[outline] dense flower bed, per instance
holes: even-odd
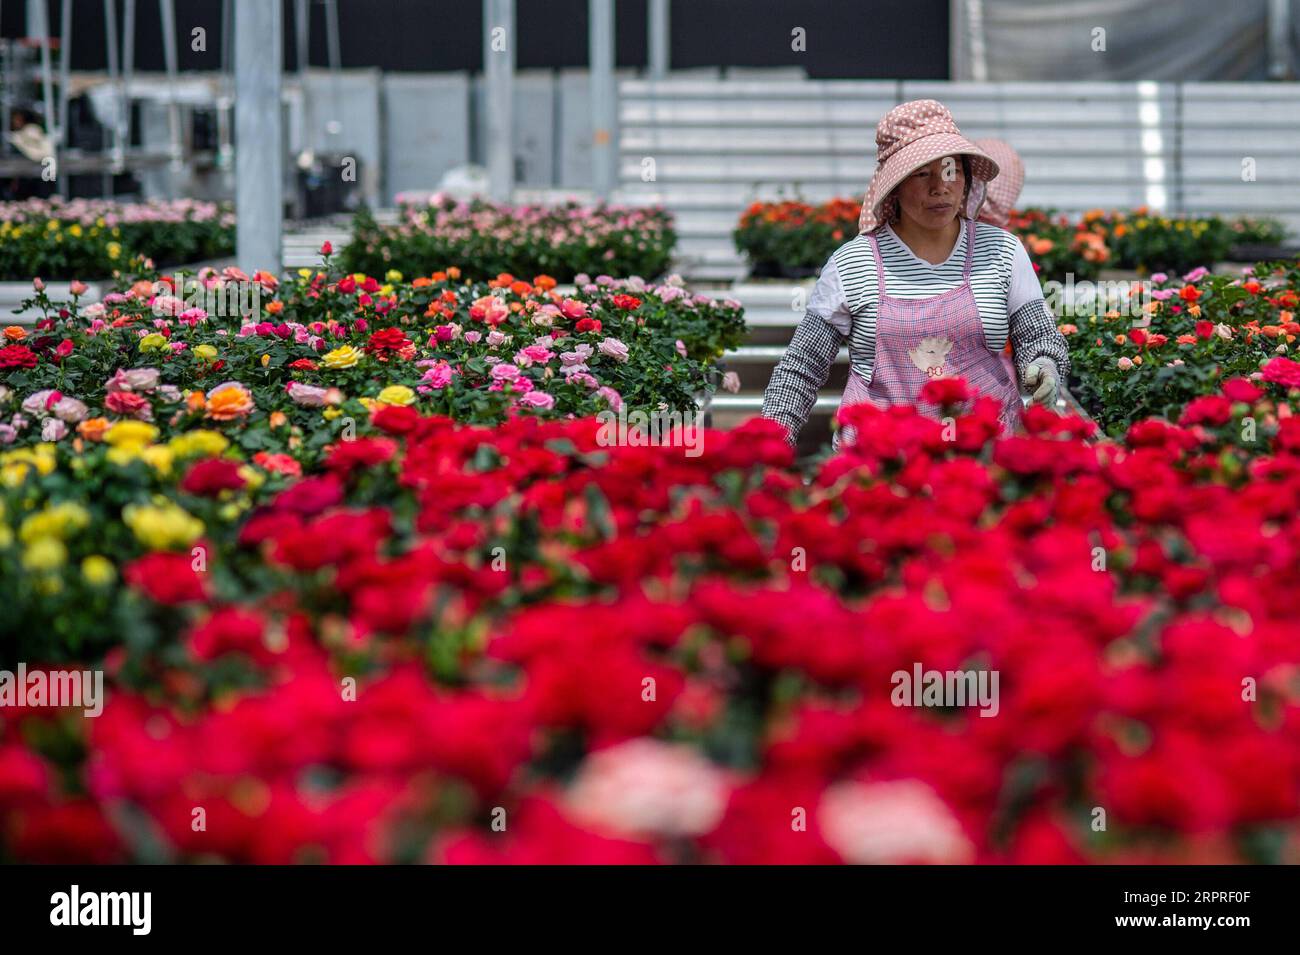
[[[1090,310],[1079,314],[1064,313],[1061,328],[1070,344],[1074,374],[1073,393],[1106,431],[1118,437],[1134,422],[1154,414],[1176,422],[1183,414],[1202,415],[1205,407],[1199,400],[1218,393],[1225,378],[1287,380],[1293,363],[1288,359],[1300,330],[1300,259],[1285,263],[1262,263],[1240,277],[1210,274],[1202,266],[1181,277],[1157,273],[1151,276],[1151,299],[1138,317],[1121,301],[1118,308]]]
[[[502,272],[520,275],[547,274],[567,283],[580,273],[658,277],[668,271],[676,238],[671,214],[662,208],[603,205],[585,207],[573,202],[557,205],[506,205],[479,198],[466,201],[435,193],[426,203],[403,203],[398,226],[382,226],[364,209],[353,220],[353,239],[340,255],[345,269],[380,274],[392,268],[410,274],[423,274],[454,261],[468,277],[486,279]]]
[[[837,247],[856,235],[860,203],[849,199],[834,199],[817,205],[795,200],[753,203],[743,213],[733,234],[734,245],[748,260],[751,272],[756,277],[801,277],[814,274]]]
[[[1231,425],[1139,423],[1121,444],[1087,442],[1089,426],[1033,408],[1023,436],[996,438],[997,407],[983,401],[959,414],[961,384],[947,381],[927,393],[956,416],[955,428],[902,407],[885,413],[863,404],[845,412],[860,440],[802,482],[777,424],[760,419],[729,433],[709,432],[700,458],[671,447],[602,446],[595,421],[515,418],[493,429],[383,412],[378,436],[334,443],[319,474],[296,481],[232,521],[219,513],[245,504],[217,447],[191,447],[172,503],[202,527],[123,511],[122,522],[151,546],[119,569],[128,586],[98,634],[123,638],[103,657],[111,689],[98,719],[47,707],[0,711],[0,855],[16,861],[877,862],[1274,862],[1300,859],[1300,643],[1290,594],[1300,560],[1300,418],[1276,419],[1249,450],[1223,440]],[[93,587],[120,589],[110,568],[81,558],[88,546],[119,556],[108,530],[121,484],[155,479],[137,461],[102,484],[77,485],[60,476],[78,460],[68,445],[5,453],[5,559],[27,562],[6,602],[38,590],[51,603],[21,631],[47,649],[98,662],[103,644],[69,644],[57,621],[89,619],[65,561]],[[973,707],[897,706],[897,674],[918,667],[999,674],[997,716]],[[1284,384],[1264,381],[1258,398],[1231,382],[1231,418],[1291,402]],[[205,566],[195,570],[189,540],[207,541]]]
[[[1076,282],[1095,280],[1103,267],[1114,266],[1114,251],[1107,243],[1107,234],[1083,221],[1072,223],[1067,216],[1048,210],[1029,208],[1022,210],[1011,210],[1007,227],[1020,238],[1041,281],[1065,281],[1068,275],[1073,275]]]
[[[442,414],[464,421],[492,423],[514,414],[550,416],[587,415],[622,407],[694,410],[696,396],[717,384],[713,360],[738,343],[745,329],[739,304],[688,293],[675,277],[662,284],[584,276],[572,294],[562,294],[548,275],[525,281],[503,274],[487,282],[470,282],[455,268],[410,279],[391,271],[383,281],[363,274],[342,274],[329,266],[323,271],[304,270],[283,283],[263,272],[250,277],[236,269],[206,273],[176,289],[173,278],[142,279],[96,303],[73,300],[53,303],[42,288],[31,303],[45,315],[31,330],[11,325],[0,348],[0,446],[44,441],[107,442],[123,420],[151,425],[163,443],[194,428],[218,429],[246,458],[261,455],[311,465],[326,444],[368,429],[370,416],[381,407]]]
[[[68,201],[55,198],[0,203],[0,281],[24,281],[34,274],[50,280],[100,279],[131,268],[140,259],[149,259],[159,268],[234,255],[234,213],[218,204],[185,199],[134,203],[80,199]]]
[[[1050,209],[1029,208],[1011,211],[1008,228],[1021,238],[1042,281],[1063,281],[1071,274],[1076,282],[1095,280],[1103,268],[1134,270],[1144,274],[1161,271],[1186,272],[1201,264],[1223,261],[1235,247],[1280,245],[1287,236],[1280,222],[1267,218],[1165,217],[1140,207],[1131,211],[1091,209],[1076,220]],[[816,273],[836,248],[856,235],[860,201],[837,198],[817,206],[796,200],[752,203],[745,211],[732,235],[737,249],[746,256],[754,277],[805,277]]]
[[[1146,275],[1158,272],[1186,272],[1203,264],[1212,264],[1229,258],[1235,247],[1280,245],[1286,238],[1286,230],[1279,221],[1266,218],[1240,217],[1228,221],[1220,217],[1168,217],[1140,207],[1130,211],[1094,209],[1086,212],[1076,220],[1050,210],[1030,208],[1012,213],[1009,227],[1021,237],[1043,280],[1065,281],[1070,273],[1076,281],[1095,279],[1101,267],[1130,270]]]

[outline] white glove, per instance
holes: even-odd
[[[1055,363],[1049,358],[1041,357],[1032,361],[1024,370],[1022,376],[1024,385],[1032,392],[1031,401],[1055,410],[1059,389],[1059,378]]]

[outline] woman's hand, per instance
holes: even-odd
[[[1025,369],[1022,376],[1024,385],[1032,392],[1031,400],[1035,403],[1055,409],[1059,391],[1059,378],[1055,364],[1051,359],[1040,357],[1031,362]]]

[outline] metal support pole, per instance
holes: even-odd
[[[515,178],[513,142],[513,87],[516,57],[513,0],[484,0],[483,19],[484,39],[483,54],[485,89],[484,107],[486,123],[486,159],[491,197],[499,201],[508,201],[512,198]]]
[[[314,151],[312,141],[315,131],[315,127],[312,115],[312,99],[309,88],[308,77],[310,50],[310,11],[309,0],[295,0],[294,12],[297,68],[298,79],[301,93],[301,108],[299,113],[298,136],[300,153],[310,154]]]
[[[132,118],[132,103],[130,92],[134,76],[136,23],[136,0],[125,0],[123,26],[122,49],[121,100],[121,109],[119,119],[121,126],[119,134],[123,148],[129,150],[131,146]]]
[[[1268,76],[1270,80],[1284,80],[1290,78],[1291,70],[1290,58],[1291,54],[1290,34],[1291,30],[1289,0],[1269,0],[1267,18]]]
[[[61,8],[59,80],[58,115],[58,125],[57,142],[61,148],[66,149],[68,140],[67,132],[69,100],[71,36],[72,30],[72,0],[62,0]]]
[[[29,5],[29,36],[33,34],[39,39],[40,49],[45,132],[54,154],[55,163],[54,167],[61,195],[66,195],[66,186],[65,179],[58,167],[60,151],[54,128],[56,120],[53,97],[53,80],[50,50],[50,34],[46,0],[37,0]]]
[[[614,188],[616,173],[614,144],[616,120],[616,94],[614,72],[614,15],[613,0],[589,0],[589,64],[591,111],[593,126],[592,156],[593,172],[593,187],[600,200],[608,199]]]
[[[651,78],[665,79],[670,66],[670,0],[649,0],[648,8],[649,64]]]
[[[223,181],[228,181],[232,170],[234,153],[231,134],[233,102],[233,56],[234,0],[222,0],[221,13],[221,73],[217,103],[218,142],[217,165],[224,173]]]
[[[181,132],[179,106],[176,96],[176,86],[178,79],[178,61],[176,27],[174,0],[159,0],[164,56],[167,78],[167,98],[169,137],[170,141],[169,150],[173,173],[183,168],[183,152],[181,144]],[[278,67],[280,60],[278,51],[274,61]]]
[[[121,172],[124,165],[123,115],[129,108],[119,65],[119,39],[115,0],[104,0],[104,7],[106,30],[107,69],[110,86],[113,90],[114,114],[110,130],[110,168],[113,173]]]
[[[341,65],[341,49],[337,0],[324,0],[326,7],[326,20],[327,48],[332,89],[330,118],[326,124],[326,132],[331,137],[338,137],[342,131],[342,124],[338,117],[342,108]],[[331,142],[331,151],[337,151],[338,143]]]
[[[236,3],[234,40],[235,92],[235,171],[238,265],[248,273],[262,268],[278,275],[281,269],[283,200],[283,155],[281,89],[282,40],[282,8],[280,3]]]

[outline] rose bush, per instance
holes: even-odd
[[[233,211],[217,204],[185,199],[127,203],[103,200],[49,198],[0,203],[0,281],[24,281],[34,274],[50,280],[101,279],[130,268],[138,259],[149,259],[160,268],[234,255],[235,238]]]
[[[381,280],[328,267],[320,271],[304,270],[283,283],[266,273],[248,276],[234,268],[204,274],[178,289],[172,276],[139,279],[95,303],[69,302],[52,302],[43,289],[29,303],[44,315],[32,329],[11,325],[0,350],[0,446],[48,441],[98,442],[117,421],[134,420],[155,424],[163,441],[194,428],[216,428],[244,455],[286,454],[309,466],[339,435],[371,430],[370,418],[382,408],[397,414],[440,413],[463,421],[494,422],[515,414],[551,416],[586,415],[622,407],[692,410],[697,396],[715,385],[714,359],[739,342],[745,328],[739,303],[690,294],[675,277],[662,284],[580,275],[581,285],[565,295],[548,275],[526,281],[502,274],[487,282],[468,282],[456,267],[405,281],[394,271]]]
[[[757,277],[798,277],[814,274],[837,247],[856,235],[860,201],[838,198],[816,205],[796,200],[773,202],[755,202],[746,209],[733,233],[734,245],[749,261],[751,274]]]
[[[1300,297],[1300,260],[1261,264],[1239,277],[1212,274],[1200,267],[1179,278],[1161,273],[1151,275],[1151,298],[1138,318],[1127,308],[1064,314],[1060,327],[1070,345],[1075,379],[1071,391],[1107,432],[1118,437],[1134,422],[1155,415],[1176,422],[1193,401],[1218,394],[1224,381],[1237,378],[1258,384],[1294,364],[1289,357],[1300,327],[1296,320]]]
[[[353,238],[340,256],[347,271],[381,274],[393,268],[412,275],[425,274],[452,261],[470,278],[487,279],[502,272],[520,275],[547,274],[567,283],[580,273],[657,277],[668,271],[676,238],[671,215],[664,208],[611,205],[582,206],[574,202],[557,205],[506,205],[479,198],[464,202],[437,192],[423,202],[403,202],[398,226],[380,226],[366,209],[353,219]]]
[[[241,473],[203,459],[187,466],[178,497],[204,530],[174,514],[124,517],[134,543],[92,542],[124,558],[116,586],[130,625],[109,652],[83,655],[109,672],[109,698],[98,720],[46,706],[0,710],[0,852],[6,861],[479,862],[1280,862],[1300,859],[1300,646],[1290,594],[1300,559],[1300,429],[1291,374],[1271,374],[1251,389],[1227,385],[1228,416],[1260,419],[1260,448],[1225,442],[1222,415],[1209,409],[1183,424],[1135,423],[1121,443],[1090,442],[1091,425],[1031,408],[1023,435],[998,436],[997,407],[956,388],[929,392],[953,422],[860,404],[843,412],[859,438],[804,482],[778,424],[759,419],[728,433],[708,432],[699,458],[672,447],[605,446],[593,418],[558,421],[520,415],[488,428],[434,416],[377,415],[378,434],[332,443],[316,472],[281,486],[228,524],[200,507],[242,506]],[[64,445],[7,452],[4,556],[39,565],[12,579],[25,589],[51,571],[50,538],[81,555],[78,535],[101,518],[59,508],[57,470],[23,458],[68,454]],[[995,719],[973,707],[893,706],[896,673],[917,667],[998,673],[1001,694]],[[195,570],[184,542],[199,532],[209,541],[206,569]],[[31,632],[49,636],[58,608],[47,605]]]

